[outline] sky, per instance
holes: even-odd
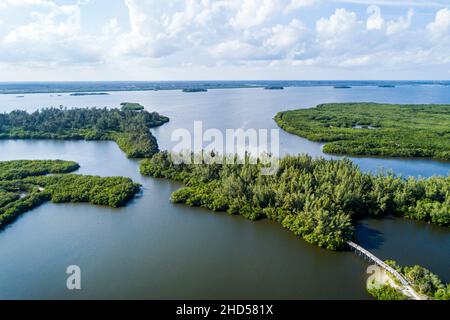
[[[0,0],[0,81],[161,80],[397,80],[446,80],[450,78],[450,0],[182,0]]]

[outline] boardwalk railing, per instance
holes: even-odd
[[[427,298],[418,294],[413,288],[409,282],[396,270],[362,247],[353,242],[349,241],[347,243],[350,247],[353,250],[360,255],[365,257],[379,266],[395,277],[403,286],[405,291],[407,292],[409,296],[416,300],[426,300]]]
[[[391,267],[374,255],[367,250],[353,242],[349,241],[350,242],[347,242],[351,249],[355,250],[358,253],[363,255],[384,269],[395,277],[402,285],[407,286],[411,286],[411,284],[396,270]]]

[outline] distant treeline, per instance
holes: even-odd
[[[122,177],[107,177],[87,176],[71,174],[59,174],[76,171],[79,167],[78,163],[67,161],[17,160],[19,161],[0,162],[0,229],[15,220],[19,215],[36,207],[48,201],[52,201],[56,203],[71,202],[82,202],[113,207],[119,207],[125,205],[140,189],[140,185],[135,183],[130,179]],[[45,175],[49,173],[53,175]]]
[[[0,139],[64,139],[107,140],[114,140],[129,158],[141,158],[151,156],[158,151],[158,145],[156,139],[150,132],[150,128],[159,126],[169,121],[167,117],[162,116],[155,112],[140,111],[99,108],[93,108],[89,109],[83,108],[70,109],[64,108],[50,108],[37,111],[30,114],[25,111],[16,111],[0,114]]]
[[[280,127],[289,132],[317,142],[327,142],[324,147],[324,152],[334,154],[383,156],[396,157],[424,157],[445,160],[450,160],[450,105],[405,105],[362,103],[343,103],[339,104],[324,104],[311,109],[305,109],[280,112],[275,116],[275,120]]]
[[[161,152],[141,162],[141,173],[158,178],[162,177],[182,182],[187,186],[172,194],[172,202],[204,207],[216,211],[225,211],[231,214],[239,214],[251,220],[267,218],[278,222],[307,241],[332,250],[344,248],[347,241],[354,237],[354,221],[366,216],[376,217],[391,214],[448,226],[450,222],[450,177],[434,177],[427,179],[403,178],[385,174],[373,175],[364,173],[349,160],[336,160],[314,159],[307,155],[283,157],[280,161],[280,169],[276,175],[265,175],[261,173],[262,165],[249,164],[248,158],[245,164],[195,164],[174,164],[170,155],[166,152]]]

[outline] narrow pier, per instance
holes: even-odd
[[[373,262],[395,277],[402,285],[405,289],[410,295],[412,297],[416,300],[424,300],[424,298],[415,292],[410,283],[399,272],[371,253],[367,250],[352,241],[348,241],[347,243],[353,251],[354,251],[358,254],[363,256],[369,260]]]

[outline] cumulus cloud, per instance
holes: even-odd
[[[400,16],[397,20],[391,21],[388,22],[387,27],[387,34],[390,35],[403,31],[407,29],[411,26],[412,19],[414,14],[414,10],[413,9],[409,9],[407,14],[406,17]]]
[[[231,18],[230,23],[231,26],[237,29],[245,29],[257,26],[263,23],[273,14],[279,9],[279,2],[275,0],[248,0],[246,1],[242,1],[239,7],[235,16]]]
[[[80,21],[80,9],[78,5],[57,5],[54,1],[34,0],[0,0],[1,18],[8,21],[8,27],[4,29],[3,37],[0,41],[0,60],[15,63],[44,64],[77,63],[94,62],[98,60],[98,53],[92,44],[87,41],[87,37],[81,34]],[[28,16],[23,23],[16,25],[14,20],[9,20],[9,10],[18,9],[22,12],[28,12]]]
[[[301,8],[314,5],[319,3],[321,1],[319,0],[290,0],[285,8],[285,12],[290,12],[298,9]]]
[[[433,38],[438,38],[447,35],[447,37],[450,30],[450,9],[446,8],[438,11],[435,17],[435,20],[429,24],[428,24],[427,28],[428,30],[431,34]]]
[[[55,0],[0,0],[0,19],[3,23],[0,29],[0,63],[16,63],[49,65],[88,64],[133,64],[155,67],[166,66],[174,67],[228,65],[232,66],[257,63],[263,66],[273,67],[283,65],[328,67],[349,69],[385,65],[391,68],[405,66],[449,63],[450,40],[446,41],[450,33],[450,8],[426,8],[437,11],[435,17],[424,26],[415,22],[412,6],[420,14],[421,5],[416,1],[401,1],[406,8],[402,16],[389,10],[387,5],[401,2],[388,1],[338,0],[327,2],[327,14],[320,14],[322,0],[122,0],[127,10],[128,18],[122,21],[117,13],[99,22],[97,30],[83,28],[79,20],[83,13],[83,2],[63,6]],[[345,6],[348,2],[357,3],[363,8],[362,14],[351,6]]]
[[[357,16],[355,12],[348,11],[343,8],[338,8],[333,15],[328,18],[323,18],[319,19],[316,23],[316,29],[317,37],[319,41],[323,46],[328,47],[335,47],[344,42],[346,42],[356,33],[359,28],[359,22]]]
[[[303,35],[305,35],[308,31],[302,22],[297,19],[293,19],[289,24],[285,25],[279,24],[271,28],[271,35],[266,39],[265,44],[266,46],[275,48],[280,49],[285,49],[287,50],[298,44]]]

